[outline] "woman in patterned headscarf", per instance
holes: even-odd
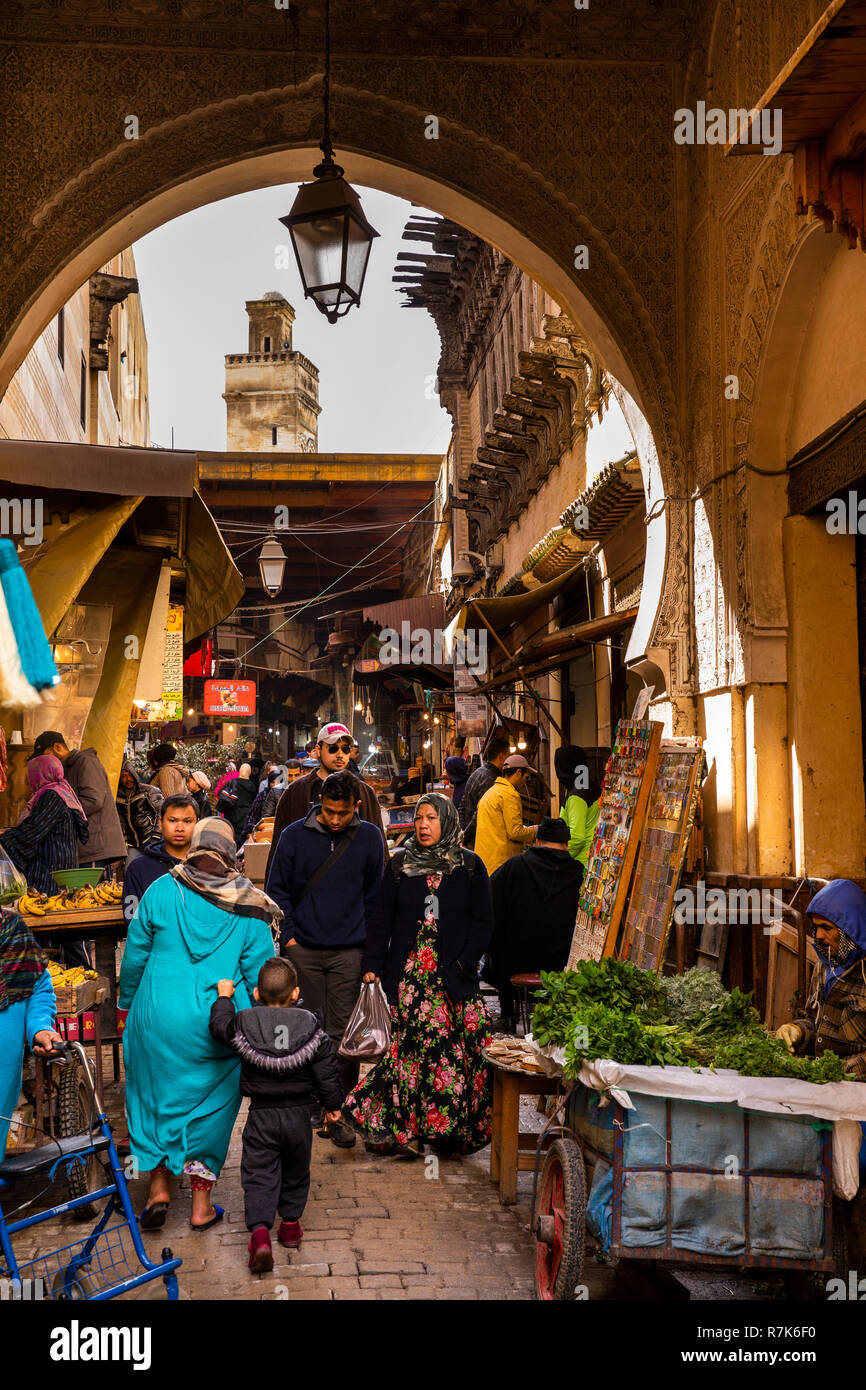
[[[479,963],[492,934],[493,918],[489,880],[481,859],[463,847],[458,814],[449,798],[433,792],[421,797],[415,807],[415,828],[403,851],[397,850],[385,872],[379,910],[370,928],[362,966],[365,982],[380,979],[391,1006],[392,1037],[389,1051],[347,1099],[344,1114],[365,1136],[369,1147],[419,1156],[430,1141],[441,1151],[471,1153],[490,1140],[490,1075],[481,1050],[490,1040],[489,1020],[479,993]]]
[[[131,1153],[143,1171],[151,1173],[150,1191],[140,1224],[147,1230],[163,1226],[170,1198],[169,1175],[184,1173],[192,1180],[192,1229],[204,1230],[222,1218],[223,1210],[211,1202],[211,1191],[224,1161],[240,1103],[239,1058],[210,1036],[209,1018],[218,979],[234,979],[238,1009],[250,1007],[260,967],[275,954],[274,934],[282,915],[278,906],[237,871],[233,829],[224,820],[211,816],[197,823],[186,858],[146,888],[130,925],[119,982],[119,1005],[130,1010],[124,1035],[127,1110]]]

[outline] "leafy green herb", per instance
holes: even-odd
[[[783,1042],[762,1028],[749,994],[737,989],[726,991],[716,973],[696,968],[679,977],[659,978],[622,961],[581,961],[574,971],[542,972],[533,1019],[533,1037],[540,1044],[565,1047],[565,1076],[576,1077],[584,1060],[607,1057],[626,1065],[684,1065],[734,1069],[747,1076],[781,1076],[821,1083],[846,1079],[842,1061],[830,1051],[817,1058],[790,1055]]]

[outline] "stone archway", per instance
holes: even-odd
[[[453,118],[440,117],[438,139],[423,138],[426,114],[422,106],[344,82],[332,82],[332,109],[338,156],[349,178],[434,208],[498,247],[554,296],[592,339],[606,368],[619,380],[644,415],[653,439],[643,458],[650,496],[682,493],[676,400],[670,367],[670,345],[657,330],[648,306],[607,237],[583,215],[572,196],[510,149]],[[49,196],[39,199],[13,247],[0,245],[0,393],[42,329],[74,290],[115,252],[166,221],[203,204],[255,188],[293,183],[310,176],[321,119],[321,74],[295,85],[236,95],[157,122],[129,141],[120,136],[94,156],[83,139],[78,171]],[[668,650],[669,687],[682,689],[688,680],[687,618],[682,584],[667,575],[671,554],[684,561],[688,535],[673,517],[674,539],[666,519],[662,564],[655,575],[655,593],[646,592],[645,609],[653,615],[654,645]],[[586,247],[588,268],[575,270],[575,250]]]

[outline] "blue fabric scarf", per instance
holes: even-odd
[[[0,542],[0,579],[24,674],[28,682],[38,691],[58,684],[60,679],[45,633],[41,618],[28,581],[11,540],[3,538]]]

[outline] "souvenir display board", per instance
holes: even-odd
[[[662,741],[655,777],[650,792],[639,853],[617,956],[645,970],[659,970],[663,964],[674,910],[674,902],[698,805],[704,765],[704,754],[701,739],[666,739]]]
[[[569,969],[582,959],[597,959],[613,954],[651,787],[654,781],[662,730],[661,723],[650,720],[621,720],[617,726],[614,742],[602,782],[599,815],[583,881],[569,960]]]

